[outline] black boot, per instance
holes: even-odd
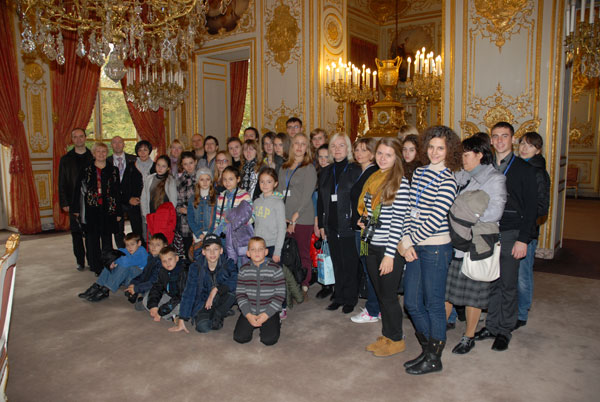
[[[100,290],[100,285],[99,285],[96,283],[93,284],[93,285],[88,288],[85,292],[78,294],[78,297],[86,299],[92,295],[92,294],[96,293],[99,288]]]
[[[98,302],[106,298],[108,298],[110,289],[106,288],[108,287],[102,286],[98,291],[87,298],[88,301],[93,302]]]
[[[425,355],[425,359],[420,363],[407,368],[406,371],[409,374],[418,375],[441,371],[443,367],[442,368],[441,356],[445,345],[445,341],[441,341],[430,338],[429,343],[427,347],[427,351]]]
[[[427,346],[429,341],[425,336],[424,334],[416,332],[415,334],[418,340],[418,341],[422,348],[422,351],[420,355],[416,358],[412,360],[408,361],[404,363],[404,367],[407,368],[420,363],[425,359],[425,357],[427,350]]]

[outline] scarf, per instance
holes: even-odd
[[[144,162],[138,157],[136,161],[136,166],[141,173],[144,179],[149,175],[154,162],[149,158]]]
[[[373,173],[365,183],[362,191],[358,201],[358,212],[360,216],[366,215],[366,205],[364,200],[367,193],[371,196],[371,210],[374,211],[376,210],[379,204],[382,193],[382,187],[388,176],[388,171],[377,170],[377,171]]]

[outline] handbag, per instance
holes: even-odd
[[[321,249],[317,256],[318,272],[318,282],[324,285],[331,285],[335,283],[335,279],[333,265],[328,244],[325,240],[323,242]]]
[[[494,244],[493,254],[487,258],[473,261],[470,257],[470,252],[466,252],[464,256],[461,271],[464,275],[473,280],[484,282],[491,282],[499,278],[500,274],[500,253],[501,247],[499,241]]]

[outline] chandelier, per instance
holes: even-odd
[[[224,14],[232,0],[16,0],[18,14],[22,23],[21,48],[27,54],[39,49],[48,59],[61,65],[65,64],[63,37],[63,31],[75,32],[77,39],[76,55],[87,58],[93,63],[99,66],[106,64],[104,71],[109,78],[118,83],[129,71],[125,63],[145,66],[146,74],[133,75],[138,81],[128,81],[133,85],[146,85],[155,89],[147,93],[155,94],[157,86],[161,93],[173,93],[173,86],[181,88],[178,98],[182,96],[184,81],[178,64],[187,62],[190,53],[206,32],[206,17],[208,12],[217,10]],[[131,93],[138,92],[132,86]],[[170,101],[164,104],[174,104]],[[175,74],[179,77],[176,81]]]
[[[161,67],[157,65],[150,66],[146,63],[145,67],[138,66],[127,69],[127,85],[125,93],[126,100],[133,103],[136,108],[141,111],[145,111],[149,110],[156,111],[160,108],[168,110],[173,109],[180,105],[184,99],[184,76],[182,71],[176,68]]]
[[[580,14],[580,20],[576,24],[576,6],[577,0],[569,1],[569,5],[566,11],[566,31],[565,44],[567,55],[567,65],[571,66],[575,57],[580,57],[581,61],[580,66],[582,74],[588,77],[593,78],[600,76],[600,23],[594,20],[595,9],[593,0],[589,1],[589,9],[588,20],[586,23],[586,0],[581,1]]]

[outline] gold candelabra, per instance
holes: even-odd
[[[442,64],[441,56],[434,57],[433,52],[426,54],[423,47],[420,52],[418,50],[413,64],[410,57],[407,59],[408,65],[407,79],[406,83],[405,92],[406,96],[416,98],[417,110],[417,127],[420,131],[426,128],[425,113],[427,105],[433,103],[441,103]]]
[[[364,105],[368,102],[376,100],[377,94],[377,72],[372,72],[363,65],[361,70],[350,62],[344,64],[340,57],[338,64],[334,63],[326,66],[325,89],[327,95],[333,98],[338,105],[336,112],[337,117],[336,132],[341,133],[345,133],[344,113],[346,103],[355,103],[360,106],[359,115],[359,125],[358,129],[359,135],[364,132],[366,125],[366,118],[364,109]]]
[[[566,62],[567,66],[571,66],[575,57],[580,57],[581,61],[580,66],[582,74],[590,78],[594,78],[600,76],[600,23],[595,23],[594,16],[594,0],[590,0],[588,22],[585,22],[586,10],[586,1],[582,2],[581,6],[579,23],[576,23],[576,1],[571,1],[566,11],[566,31],[565,44],[567,56]]]

